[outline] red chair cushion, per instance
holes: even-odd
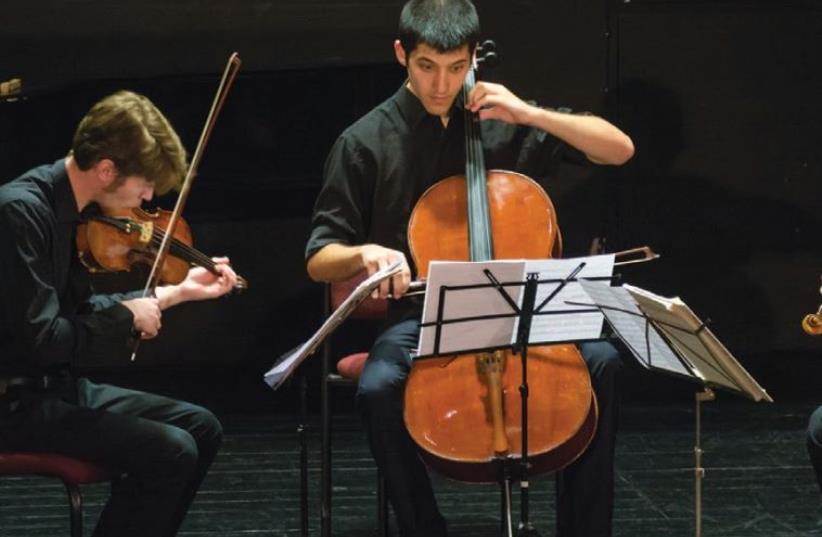
[[[353,380],[358,380],[361,374],[368,356],[368,352],[361,352],[348,355],[341,359],[337,363],[337,370],[341,377]]]
[[[0,474],[13,475],[25,475],[29,474],[58,477],[66,482],[78,484],[86,484],[111,480],[112,475],[101,467],[82,461],[61,455],[46,453],[14,452],[0,452]]]
[[[357,307],[350,317],[354,319],[378,320],[385,317],[388,309],[388,301],[383,299],[374,299],[369,296],[362,302]],[[330,287],[330,292],[331,308],[336,309],[354,290],[368,275],[364,271],[346,281],[332,283]]]

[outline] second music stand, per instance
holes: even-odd
[[[590,301],[570,303],[582,307],[596,307],[602,312],[616,334],[626,345],[632,354],[645,369],[676,375],[696,382],[702,388],[695,393],[695,444],[694,491],[695,537],[702,537],[702,490],[705,471],[702,465],[701,430],[701,404],[715,399],[714,388],[723,389],[759,401],[774,402],[766,392],[686,304],[678,298],[663,297],[640,288],[627,285],[613,287],[597,282],[580,281],[580,285],[590,297]]]

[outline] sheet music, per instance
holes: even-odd
[[[669,298],[660,296],[640,288],[624,285],[645,314],[656,322],[656,326],[663,333],[674,350],[690,362],[707,384],[722,387],[742,393],[757,401],[763,400],[773,402],[767,393],[685,303],[677,297]]]
[[[689,377],[695,374],[701,376],[698,371],[691,372],[682,362],[644,316],[629,291],[622,287],[611,287],[608,283],[581,280],[580,285],[591,301],[582,301],[602,306],[606,318],[616,333],[644,368],[652,367]]]
[[[314,353],[319,346],[356,308],[383,280],[399,272],[401,268],[401,262],[396,262],[383,270],[377,272],[359,284],[343,302],[328,318],[314,335],[308,341],[289,352],[281,356],[264,376],[264,381],[275,391],[296,369],[305,359]]]
[[[418,356],[434,355],[437,326],[425,325],[437,322],[441,286],[482,285],[486,287],[471,290],[450,289],[445,295],[441,320],[452,322],[442,324],[439,346],[440,355],[471,350],[509,347],[516,342],[518,321],[516,312],[495,287],[487,287],[491,282],[483,271],[489,269],[520,308],[524,288],[521,284],[529,273],[537,273],[540,280],[564,280],[584,263],[580,275],[591,277],[610,277],[613,269],[614,255],[605,255],[580,258],[541,260],[503,260],[484,262],[434,262],[430,263]],[[576,313],[583,308],[566,305],[564,300],[588,298],[576,282],[570,282],[547,304],[543,311],[564,312],[568,314],[536,315],[532,319],[530,343],[535,344],[595,339],[601,336],[603,317],[600,312]],[[538,288],[536,307],[561,283],[541,283]],[[476,316],[503,315],[507,317],[490,319],[470,319]]]
[[[487,262],[459,262],[435,261],[430,263],[423,314],[423,323],[436,322],[438,313],[440,286],[485,285],[491,283],[482,270],[489,269],[500,283],[519,282],[524,278],[525,260],[504,260]],[[513,317],[464,322],[444,325],[440,345],[440,353],[451,353],[482,348],[500,347],[509,344],[514,330],[515,322]],[[514,311],[495,288],[485,288],[456,291],[447,298],[443,307],[442,319],[457,319],[499,313],[513,315]],[[435,327],[423,326],[420,335],[419,356],[434,354]],[[505,286],[504,288],[519,307],[521,301],[522,286]]]
[[[530,342],[535,343],[590,340],[600,338],[603,325],[603,315],[598,312],[576,313],[568,315],[536,315],[532,320]],[[584,261],[585,266],[575,278],[586,278],[609,277],[613,275],[614,258],[612,254],[586,257],[561,259],[528,261],[525,269],[526,273],[537,272],[539,280],[565,279]],[[581,302],[588,297],[578,282],[574,282],[563,287],[561,291],[546,304],[543,312],[574,312],[591,308],[566,304],[570,302]],[[535,306],[539,306],[561,283],[542,283],[538,288]],[[515,334],[519,323],[515,323]]]

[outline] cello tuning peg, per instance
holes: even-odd
[[[492,40],[484,40],[478,47],[480,54],[484,54],[495,50],[495,42]]]
[[[490,40],[486,40],[477,46],[476,56],[478,65],[482,65],[486,67],[494,67],[498,62],[498,56],[495,51],[496,46],[494,41]]]
[[[490,51],[485,53],[480,57],[477,58],[477,63],[482,65],[486,67],[494,67],[498,62],[498,55],[494,52]]]

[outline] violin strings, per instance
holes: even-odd
[[[190,247],[184,243],[173,239],[172,246],[176,252],[179,252],[185,255],[187,259],[197,264],[206,268],[213,268],[214,264],[211,259],[197,250]]]
[[[172,237],[172,242],[171,247],[172,253],[177,253],[187,261],[203,267],[214,272],[214,263],[209,257],[175,238]],[[102,215],[97,217],[98,220],[113,226],[125,232],[126,228],[130,223],[142,231],[143,223],[128,219],[107,217]],[[162,230],[154,228],[152,234],[151,244],[156,248],[161,244],[166,232]]]
[[[172,238],[171,248],[173,253],[180,253],[186,260],[210,270],[214,269],[214,263],[209,257],[175,238]],[[160,245],[165,235],[165,231],[155,229],[152,234],[152,245],[156,247]]]
[[[215,269],[216,263],[208,256],[196,249],[173,237],[172,237],[170,249],[171,253],[189,262],[207,269],[214,274],[218,274]],[[157,248],[161,243],[165,235],[165,230],[155,228],[152,233],[151,245]],[[236,286],[239,288],[246,288],[247,284],[239,275]]]

